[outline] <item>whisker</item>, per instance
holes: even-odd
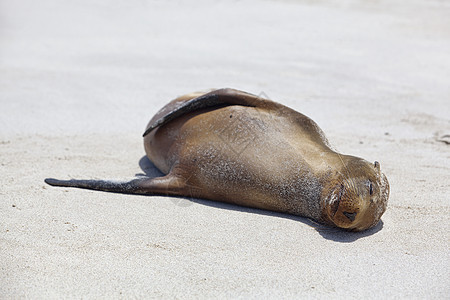
[[[347,184],[348,188],[354,192],[354,193],[358,194],[358,189],[355,184],[354,180],[351,179],[350,173],[347,167],[343,161],[343,160],[340,154],[336,152],[347,174],[346,173]]]

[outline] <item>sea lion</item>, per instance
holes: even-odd
[[[203,93],[195,93],[179,97],[168,104],[157,113],[148,124],[144,136],[144,146],[148,157],[166,176],[154,178],[141,178],[126,182],[116,182],[100,180],[59,180],[47,178],[45,182],[54,186],[74,187],[123,193],[196,197],[307,217],[322,223],[354,231],[361,231],[375,226],[386,209],[389,192],[389,185],[385,175],[381,173],[379,162],[371,163],[357,157],[340,154],[332,149],[322,131],[315,122],[306,116],[278,103],[234,89],[221,89]]]

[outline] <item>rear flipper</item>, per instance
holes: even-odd
[[[163,177],[149,178],[140,178],[125,182],[102,180],[78,180],[74,179],[68,180],[61,180],[50,178],[45,179],[46,183],[52,186],[71,187],[102,191],[129,194],[163,195],[169,195],[182,196],[185,189],[185,181],[170,174]]]

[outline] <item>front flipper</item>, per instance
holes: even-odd
[[[183,102],[176,106],[170,111],[161,117],[150,123],[143,135],[144,137],[154,129],[165,124],[174,119],[188,113],[202,109],[216,107],[232,105],[238,105],[254,107],[264,107],[270,105],[276,105],[275,103],[269,100],[261,98],[255,95],[232,89],[225,89],[215,90]]]
[[[112,181],[106,180],[78,180],[74,179],[68,180],[61,180],[50,178],[45,179],[46,183],[52,186],[69,187],[79,188],[102,191],[129,194],[160,195],[168,195],[183,196],[184,194],[186,184],[184,180],[178,177],[169,174],[163,177],[149,178],[140,178],[125,182]]]

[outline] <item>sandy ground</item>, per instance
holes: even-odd
[[[0,0],[0,298],[230,298],[299,298],[448,298],[450,294],[450,208],[450,146],[444,142],[450,133],[450,4],[446,1],[245,1],[187,2],[141,1],[32,1]],[[123,195],[46,186],[43,178],[129,178],[141,173],[159,174],[145,157],[140,135],[151,116],[170,99],[184,93],[212,87],[233,87],[257,94],[262,93],[311,117],[321,126],[334,146],[342,152],[380,161],[392,187],[388,209],[378,227],[364,233],[350,233],[317,225],[306,219],[201,200]]]

